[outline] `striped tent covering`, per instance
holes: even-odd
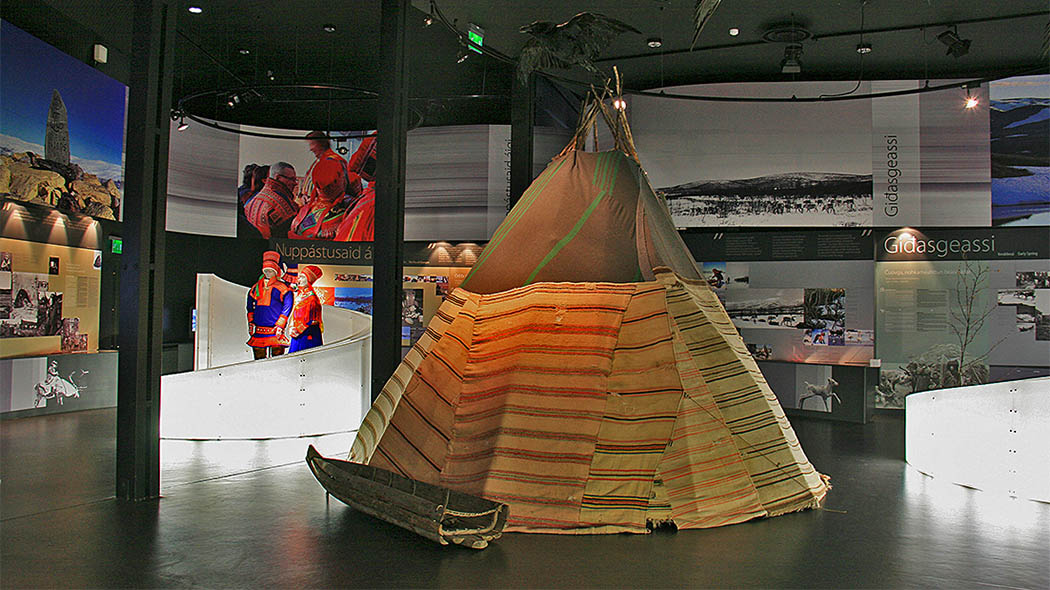
[[[701,278],[663,203],[652,190],[637,162],[621,151],[594,153],[571,150],[557,157],[536,180],[494,235],[462,286],[448,296],[420,340],[412,348],[366,416],[350,451],[349,459],[510,505],[506,531],[578,534],[628,532],[642,533],[668,521],[683,529],[715,527],[819,506],[829,487],[810,464],[775,397],[714,293]]]
[[[507,531],[583,533],[644,532],[651,523],[672,521],[680,528],[706,528],[815,507],[828,488],[806,459],[780,407],[713,293],[702,282],[685,280],[667,269],[657,269],[655,281],[635,283],[539,283],[485,296],[456,289],[366,417],[351,451],[350,459],[511,505]]]

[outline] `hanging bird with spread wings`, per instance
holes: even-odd
[[[560,24],[538,21],[522,27],[520,31],[533,37],[527,41],[519,57],[518,74],[523,83],[527,81],[529,75],[536,70],[551,68],[567,68],[579,66],[604,79],[606,75],[600,72],[593,63],[614,37],[625,32],[642,33],[638,30],[621,21],[599,14],[583,12]]]
[[[722,0],[696,0],[694,11],[694,35],[689,49],[694,48],[699,37],[704,27],[713,14],[715,10],[719,5]]]

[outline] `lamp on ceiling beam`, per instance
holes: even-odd
[[[979,104],[979,98],[971,93],[971,88],[968,84],[965,88],[966,94],[964,105],[965,108],[969,110],[975,109]]]
[[[429,11],[427,15],[425,15],[423,22],[425,27],[429,27],[434,23],[435,13],[435,5],[434,0],[430,0],[429,7]]]
[[[958,35],[957,28],[954,24],[952,27],[938,35],[936,38],[948,47],[946,55],[950,55],[956,58],[966,55],[969,51],[972,41],[968,39],[963,39]]]
[[[796,74],[801,73],[801,56],[803,52],[803,48],[801,44],[790,44],[785,47],[784,56],[780,63],[782,73],[787,74]]]

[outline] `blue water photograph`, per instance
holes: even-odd
[[[372,313],[372,289],[367,287],[363,288],[347,287],[338,287],[334,289],[335,295],[335,299],[334,306],[342,308],[357,311],[371,315]]]
[[[1050,225],[1050,74],[1003,79],[990,84],[991,188],[993,225]]]

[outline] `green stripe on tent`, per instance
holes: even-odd
[[[542,181],[542,186],[539,176],[529,187],[521,200],[513,209],[510,216],[505,220],[494,234],[492,240],[487,244],[479,258],[463,282],[466,283],[502,241],[509,231],[520,219],[564,163],[569,157],[565,157],[552,169],[548,168],[549,173]]]
[[[574,226],[548,253],[525,281],[525,285],[531,284],[535,277],[578,233],[584,224],[603,199],[605,195],[611,192],[615,184],[615,178],[618,171],[620,159],[616,158],[613,166],[606,167],[602,184],[608,185],[601,190],[583,213]],[[611,170],[611,174],[606,173]]]
[[[607,163],[608,159],[604,153],[599,153],[596,162],[595,168],[592,179],[592,185],[598,186],[601,175],[602,166]]]

